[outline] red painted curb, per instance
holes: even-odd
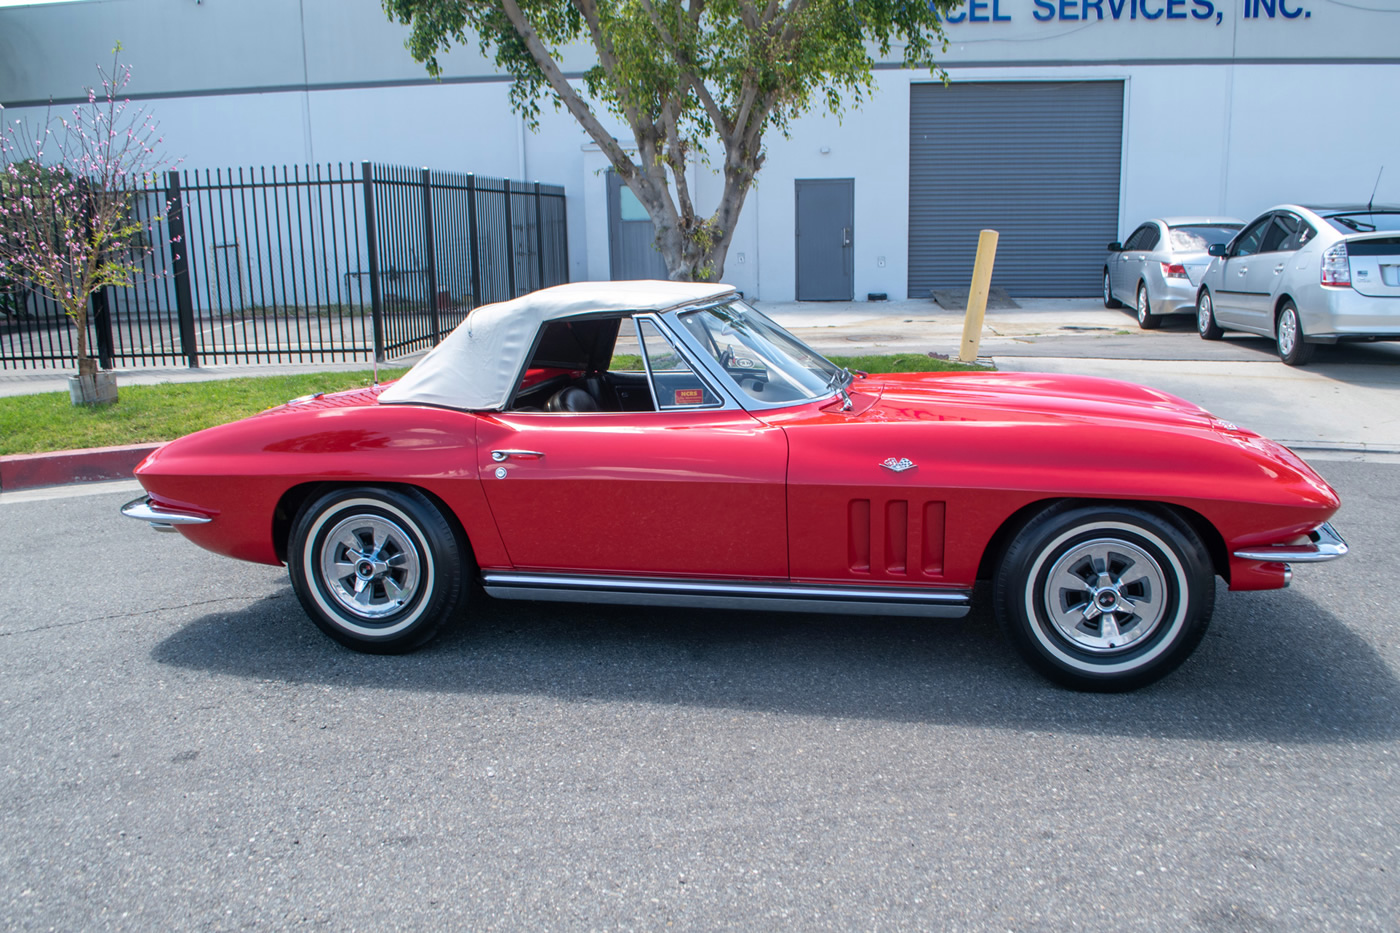
[[[102,448],[81,449],[35,454],[23,454],[0,456],[0,490],[8,491],[43,486],[95,481],[131,478],[133,469],[152,451],[164,445],[155,443]]]

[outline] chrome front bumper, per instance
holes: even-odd
[[[153,505],[148,497],[143,496],[129,502],[121,508],[121,514],[127,517],[148,522],[154,530],[162,532],[173,532],[176,525],[189,525],[204,524],[211,521],[211,517],[199,513],[165,508]]]
[[[1292,562],[1301,563],[1329,561],[1344,556],[1348,553],[1348,546],[1328,522],[1308,534],[1311,543],[1299,545],[1278,545],[1234,551],[1234,556],[1241,559],[1288,563]]]

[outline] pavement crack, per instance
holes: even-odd
[[[57,622],[21,630],[0,632],[0,637],[7,637],[22,634],[29,634],[105,621],[135,618],[149,614],[233,602],[249,603],[266,597],[231,596],[170,606],[150,607],[138,611],[106,615],[77,620]]]

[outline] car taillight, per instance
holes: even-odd
[[[1325,286],[1346,287],[1351,286],[1348,250],[1345,242],[1340,242],[1327,249],[1322,256],[1320,275],[1320,283]]]
[[[1162,275],[1167,278],[1188,278],[1187,273],[1183,264],[1177,263],[1168,264],[1170,263],[1161,262]]]

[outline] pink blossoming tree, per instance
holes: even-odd
[[[116,46],[110,71],[98,66],[99,86],[87,88],[87,99],[65,116],[49,110],[37,126],[20,119],[5,119],[0,134],[0,279],[13,282],[40,296],[54,299],[76,327],[76,350],[79,376],[93,377],[98,369],[87,340],[89,297],[101,288],[130,286],[157,273],[147,261],[153,250],[153,227],[162,217],[138,218],[134,199],[164,193],[158,182],[160,172],[171,167],[156,151],[163,142],[152,114],[122,96],[130,80],[130,67],[119,63],[120,45]]]

